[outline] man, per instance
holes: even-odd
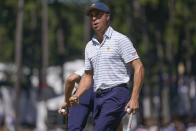
[[[65,115],[69,115],[68,118],[68,131],[81,131],[84,129],[88,119],[89,113],[93,111],[94,101],[94,95],[93,88],[92,88],[85,93],[81,98],[80,100],[80,104],[77,107],[71,106],[71,109],[70,107],[70,104],[69,99],[72,95],[73,90],[75,86],[75,83],[79,83],[81,78],[82,77],[84,73],[84,69],[81,69],[72,74],[66,79],[65,88],[65,98],[64,102],[58,110],[59,114]],[[122,125],[120,125],[118,129],[118,131],[122,131]],[[67,112],[62,112],[62,109],[67,109]]]
[[[79,83],[79,82],[81,78],[84,73],[84,69],[81,69],[72,74],[66,79],[65,88],[65,98],[64,102],[59,109],[59,114],[65,115],[69,115],[68,118],[68,131],[82,131],[84,128],[86,124],[88,117],[89,114],[92,110],[93,112],[94,98],[93,88],[92,88],[86,92],[84,96],[80,98],[80,104],[76,107],[72,106],[70,107],[69,97],[70,98],[73,90],[75,86],[75,83]],[[62,109],[67,109],[67,111],[66,112],[62,112]],[[70,110],[68,109],[70,108]]]
[[[92,27],[95,33],[91,41],[88,42],[85,49],[85,72],[82,78],[77,91],[70,99],[70,103],[73,105],[77,105],[79,103],[79,99],[90,87],[91,83],[94,77],[94,90],[96,94],[94,102],[95,103],[94,110],[94,123],[95,121],[94,131],[116,131],[118,125],[126,112],[127,108],[130,108],[129,113],[136,113],[136,111],[139,107],[139,102],[138,102],[140,91],[142,85],[144,74],[144,68],[142,63],[131,41],[124,35],[116,31],[111,27],[109,26],[110,20],[110,12],[107,6],[104,3],[98,2],[90,5],[89,9],[87,11],[90,21]],[[131,79],[129,78],[130,72],[130,68],[133,68],[134,70],[133,88],[131,96],[130,98],[129,91],[126,84]]]

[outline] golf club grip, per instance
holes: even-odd
[[[127,131],[130,131],[132,126],[133,113],[131,113],[129,117],[129,119],[127,127]]]

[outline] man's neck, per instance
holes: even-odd
[[[109,26],[107,26],[104,30],[99,32],[95,32],[97,39],[99,42],[101,44],[103,40],[103,37],[107,30]]]

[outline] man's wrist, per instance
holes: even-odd
[[[134,95],[131,96],[131,100],[138,100],[139,99],[139,95],[132,94]]]
[[[69,103],[69,99],[70,97],[66,98],[65,98],[64,102],[67,103]]]
[[[79,100],[79,96],[75,94],[73,96],[78,100]]]

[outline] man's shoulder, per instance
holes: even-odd
[[[92,46],[93,44],[92,40],[91,39],[88,43],[87,41],[86,47]]]
[[[129,37],[128,36],[117,31],[114,31],[113,34],[112,38],[115,42],[116,40],[116,43],[120,44],[118,43],[124,43],[122,44],[126,43],[130,43],[131,41]]]
[[[91,39],[86,45],[85,50],[88,51],[86,50],[91,50],[93,47],[93,41]]]
[[[92,39],[88,41],[87,44],[87,45],[92,44]]]
[[[120,40],[118,39],[123,39],[128,38],[128,37],[120,32],[119,32],[115,30],[113,32],[113,38],[117,39]]]

